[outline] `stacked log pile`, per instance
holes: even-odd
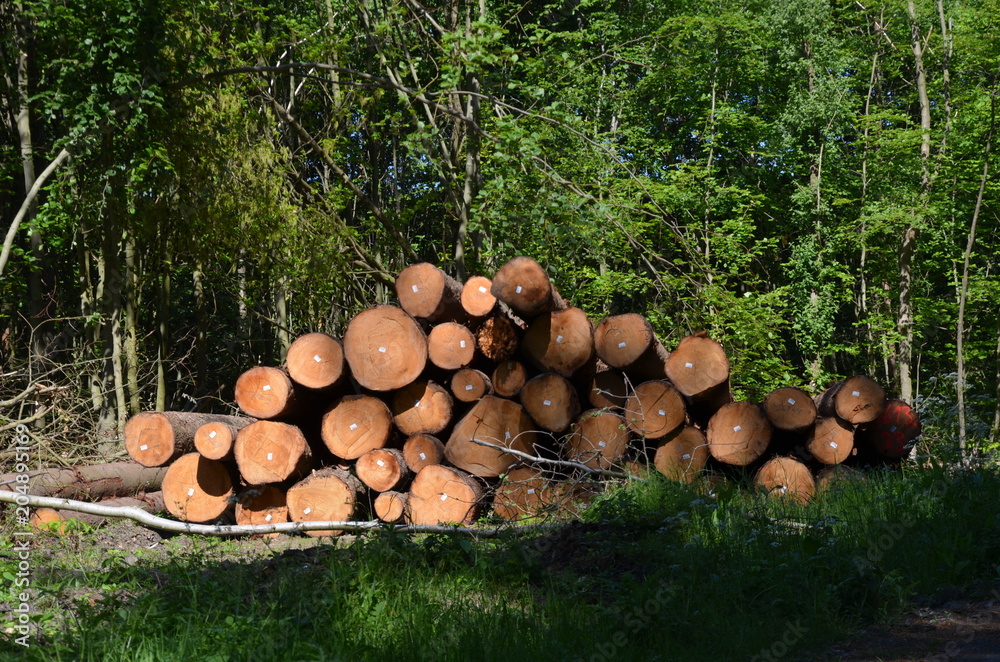
[[[533,259],[519,256],[503,265],[492,280],[478,275],[461,284],[430,263],[413,264],[398,275],[395,285],[399,305],[380,305],[361,312],[350,321],[341,340],[320,332],[303,335],[291,344],[284,367],[251,366],[233,386],[241,416],[149,411],[130,419],[124,434],[130,456],[145,467],[167,467],[162,486],[165,509],[181,520],[207,523],[231,516],[240,524],[368,519],[419,524],[468,523],[488,512],[507,519],[579,509],[597,487],[586,479],[647,461],[669,478],[692,483],[706,468],[737,468],[751,474],[763,490],[804,500],[811,497],[822,468],[903,456],[920,431],[916,414],[903,402],[889,401],[874,380],[860,376],[835,384],[814,399],[796,387],[777,389],[762,404],[732,401],[728,360],[721,345],[703,333],[686,337],[669,353],[647,320],[635,313],[608,317],[597,324],[557,293],[543,268]]]

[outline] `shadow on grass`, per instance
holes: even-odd
[[[529,539],[492,542],[443,537],[414,539],[386,533],[369,536],[342,548],[327,545],[241,560],[226,553],[240,542],[200,541],[187,550],[130,563],[112,557],[81,580],[100,595],[76,600],[63,627],[19,655],[20,660],[488,660],[763,660],[795,657],[858,626],[899,613],[908,604],[955,593],[988,594],[997,581],[1000,552],[1000,478],[995,471],[943,471],[873,472],[864,481],[844,484],[805,507],[724,489],[713,497],[658,479],[607,494],[579,521]],[[58,596],[82,583],[70,567],[54,567],[44,577],[45,589]]]

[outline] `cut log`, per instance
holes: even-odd
[[[262,485],[247,488],[242,491],[237,499],[235,510],[235,517],[237,525],[261,525],[283,523],[289,521],[285,491],[273,485]],[[278,534],[267,534],[274,536]]]
[[[480,352],[491,361],[498,362],[507,361],[515,355],[518,349],[520,333],[513,322],[504,315],[494,314],[483,322],[476,331],[476,342]]]
[[[474,358],[477,340],[474,335],[466,326],[455,323],[443,323],[434,327],[428,336],[428,357],[432,364],[444,370],[453,371],[468,366]]]
[[[375,391],[389,391],[401,388],[415,381],[424,370],[427,360],[427,338],[420,326],[413,318],[401,309],[393,306],[383,305],[359,313],[348,323],[343,342],[346,359],[353,376],[362,387]]]
[[[352,521],[356,510],[359,495],[364,489],[360,481],[340,468],[328,467],[314,472],[288,489],[286,496],[289,517],[295,522],[326,521]],[[308,536],[316,537],[340,535],[340,530],[327,529],[305,532]]]
[[[563,310],[541,315],[532,322],[522,340],[521,351],[524,356],[541,371],[555,372],[566,377],[571,377],[589,365],[595,358],[593,332],[593,326],[584,312],[578,308],[567,308]]]
[[[590,406],[597,408],[624,408],[629,394],[628,383],[624,375],[619,371],[611,368],[599,361],[595,372],[589,380],[587,389]]]
[[[308,388],[318,390],[331,389],[340,383],[347,373],[343,348],[340,341],[324,333],[316,333],[301,335],[290,345],[286,357],[286,366],[289,376],[295,383]]]
[[[732,401],[729,380],[730,365],[724,350],[720,344],[708,337],[706,333],[702,332],[683,338],[677,348],[669,355],[665,367],[668,379],[682,394],[690,399],[689,413],[695,421],[704,426],[719,408]]]
[[[538,262],[529,257],[515,257],[503,265],[493,278],[491,292],[497,299],[505,304],[521,317],[532,318],[552,311],[564,309],[566,304],[555,291],[547,274]]]
[[[470,524],[473,520],[483,491],[477,482],[469,475],[456,469],[442,465],[428,465],[417,474],[411,487],[409,503],[411,523],[415,525],[436,525],[440,523]]]
[[[9,490],[27,488],[26,494],[30,495],[93,501],[108,497],[126,497],[142,492],[151,492],[159,490],[166,471],[166,467],[146,467],[136,462],[130,461],[43,470],[0,475],[0,489]]]
[[[842,382],[835,383],[816,398],[817,410],[821,416],[838,416],[853,425],[865,424],[876,420],[884,411],[886,404],[886,394],[878,383],[866,376],[854,376]]]
[[[609,469],[621,460],[627,448],[630,437],[628,428],[624,417],[606,410],[592,409],[582,414],[573,427],[572,433],[567,442],[565,453],[567,459],[580,462],[591,468],[598,469]]]
[[[405,461],[403,453],[398,449],[384,448],[370,451],[358,458],[355,468],[356,475],[362,482],[373,490],[380,492],[399,489],[409,481],[412,475]]]
[[[816,407],[811,397],[800,389],[793,387],[777,388],[768,395],[763,404],[765,413],[774,428],[782,431],[796,432],[805,430],[814,424],[817,416]]]
[[[244,418],[189,412],[170,412],[143,412],[130,418],[125,427],[124,434],[126,451],[138,463],[147,467],[164,466],[181,455],[195,450],[195,436],[199,427],[205,424],[215,422],[226,424],[243,425]]]
[[[293,383],[288,375],[283,369],[263,366],[258,366],[248,370],[239,377],[235,386],[235,401],[243,412],[256,419],[288,419],[300,413],[302,397],[296,393]]]
[[[483,319],[492,313],[496,307],[497,301],[496,297],[491,293],[492,283],[491,279],[481,276],[473,276],[467,280],[463,287],[460,299],[462,307],[469,319]]]
[[[757,473],[755,480],[755,485],[772,496],[793,500],[801,503],[805,503],[812,499],[816,491],[814,479],[807,466],[801,462],[791,457],[775,457],[764,464]]]
[[[493,500],[493,512],[500,517],[509,520],[515,520],[532,517],[537,515],[546,508],[548,504],[544,498],[549,490],[548,482],[540,472],[533,468],[524,466],[512,469],[505,477],[494,493]]]
[[[452,418],[453,400],[449,391],[434,382],[418,380],[396,392],[393,396],[392,407],[395,425],[402,434],[409,436],[417,434],[435,434],[445,429],[450,423]]]
[[[662,380],[666,377],[665,369],[668,353],[656,336],[651,324],[643,316],[631,313],[606,318],[596,328],[594,334],[595,349],[599,358],[609,366],[620,370],[637,381]]]
[[[189,453],[179,458],[170,465],[163,480],[162,488],[164,504],[169,513],[181,520],[194,523],[202,523],[216,520],[229,510],[233,500],[233,485],[229,471],[225,464],[205,458],[197,453]]]
[[[860,433],[868,444],[882,457],[893,459],[903,458],[909,455],[915,441],[921,435],[921,423],[917,411],[901,400],[891,400],[886,405],[881,415]]]
[[[64,534],[73,530],[70,521],[75,520],[91,527],[98,527],[108,522],[109,518],[97,515],[65,509],[36,508],[31,510],[30,525],[35,528]],[[161,490],[143,495],[139,497],[122,497],[103,500],[98,503],[103,506],[121,508],[136,508],[152,514],[160,513],[166,510]]]
[[[494,391],[492,383],[487,375],[481,371],[469,368],[465,368],[457,371],[453,376],[451,382],[451,392],[455,399],[461,402],[474,402],[485,395],[491,395]]]
[[[321,436],[324,443],[335,456],[348,460],[356,459],[368,451],[385,447],[393,430],[393,418],[388,406],[378,398],[364,395],[345,396],[323,415],[321,427]]]
[[[723,406],[709,421],[707,435],[710,454],[718,461],[735,466],[745,466],[760,458],[768,448],[772,435],[772,428],[760,407],[754,404],[745,402],[735,402]]]
[[[418,263],[406,267],[395,280],[395,289],[401,308],[413,317],[434,323],[464,320],[465,316],[461,301],[463,286],[456,280],[431,263]]]
[[[695,481],[704,469],[710,456],[707,439],[699,429],[692,426],[684,426],[670,436],[668,441],[657,449],[654,458],[654,464],[657,470],[669,479],[690,484]]]
[[[388,523],[410,523],[409,510],[409,494],[393,491],[387,491],[379,494],[375,499],[373,505],[373,509],[376,516],[382,521]]]
[[[428,465],[444,463],[445,457],[445,448],[443,443],[434,436],[423,434],[417,434],[408,438],[403,446],[403,454],[405,462],[415,474]]]
[[[532,454],[535,440],[532,421],[521,405],[512,401],[486,395],[457,423],[445,447],[445,457],[455,466],[474,475],[487,478],[496,477],[505,472],[519,459],[515,456],[472,442],[473,438],[492,444]]]
[[[298,427],[281,422],[264,420],[256,422],[239,430],[234,449],[234,454],[239,471],[244,481],[251,485],[260,485],[270,483],[277,483],[301,476],[311,468],[312,460],[311,450],[302,432]]]
[[[625,418],[630,429],[638,435],[647,439],[661,439],[675,430],[684,423],[686,416],[685,404],[680,394],[669,382],[662,380],[654,380],[640,384],[628,398],[625,407]]]
[[[581,407],[576,389],[566,378],[554,373],[543,373],[527,381],[519,394],[520,400],[526,411],[541,428],[553,432],[561,432],[567,429],[580,413]]]
[[[825,492],[844,490],[857,483],[864,481],[864,474],[853,468],[842,464],[837,464],[825,467],[819,472],[816,478],[816,490],[817,494],[821,494]]]
[[[807,448],[809,452],[816,460],[825,465],[833,465],[841,463],[850,456],[854,447],[854,429],[849,423],[837,417],[817,418],[807,442]]]
[[[516,361],[505,361],[497,366],[493,372],[491,380],[497,395],[509,398],[516,397],[528,379],[526,367],[521,363]]]
[[[240,417],[232,417],[231,421],[214,421],[203,424],[196,430],[194,440],[195,450],[208,459],[219,460],[233,460],[233,450],[238,432],[242,428],[255,422],[255,419]]]

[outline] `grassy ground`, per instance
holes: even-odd
[[[29,649],[13,644],[17,633],[0,634],[0,659],[36,660],[504,660],[753,660],[809,658],[809,652],[863,625],[885,620],[911,605],[951,599],[955,595],[989,597],[1000,580],[1000,474],[995,470],[914,470],[870,473],[864,482],[846,484],[805,507],[782,503],[720,486],[713,497],[656,478],[609,493],[579,521],[530,538],[492,542],[443,537],[411,539],[389,533],[277,552],[260,543],[174,538],[152,550],[110,550],[86,532],[36,542],[32,570],[34,619],[40,630]],[[0,595],[6,602],[0,621],[10,620],[17,562],[8,541],[0,543]]]

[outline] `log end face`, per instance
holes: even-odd
[[[287,352],[286,363],[290,378],[297,383],[308,388],[318,390],[329,388],[340,382],[345,373],[346,364],[342,345],[338,340],[324,333],[319,332],[302,335],[292,343]]]
[[[140,464],[147,467],[158,467],[166,464],[176,455],[176,448],[174,431],[168,419],[161,412],[142,412],[129,419],[124,430],[125,446],[130,457]]]

